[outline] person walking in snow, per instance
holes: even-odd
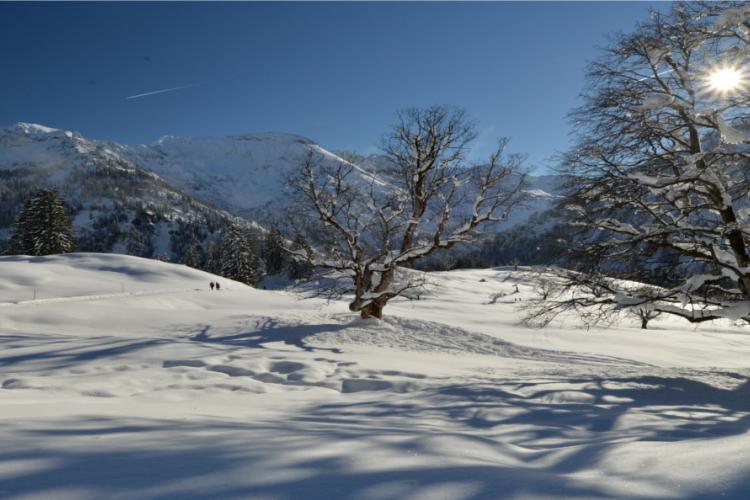
[[[209,286],[210,286],[211,291],[215,290],[214,289],[215,284],[213,283],[215,282],[211,281]]]
[[[215,285],[217,291],[221,290],[220,289],[220,285],[219,282],[216,282]]]

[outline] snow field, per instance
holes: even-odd
[[[0,498],[413,498],[747,498],[749,461],[750,389],[747,365],[750,335],[732,324],[694,326],[672,319],[657,321],[653,330],[642,331],[628,322],[606,331],[581,329],[571,317],[545,331],[520,327],[518,308],[536,286],[530,275],[510,269],[431,273],[432,288],[418,301],[389,304],[384,321],[360,320],[346,310],[346,303],[302,300],[292,292],[258,290],[181,266],[120,255],[73,254],[40,258],[0,257],[0,389]],[[222,292],[209,292],[208,281],[220,280]],[[33,287],[40,299],[29,300]]]

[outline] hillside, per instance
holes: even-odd
[[[180,261],[189,247],[201,246],[205,253],[212,242],[216,242],[229,224],[262,226],[286,200],[286,179],[299,160],[309,151],[314,151],[327,161],[338,162],[344,161],[309,140],[289,134],[261,134],[222,138],[187,138],[165,137],[150,145],[130,146],[108,141],[90,140],[77,133],[28,123],[19,123],[0,130],[0,224],[0,246],[6,240],[25,200],[40,188],[57,186],[71,209],[79,247],[83,251],[112,252]]]
[[[0,131],[0,242],[7,237],[22,205],[38,189],[56,186],[72,211],[79,247],[83,250],[126,253],[149,257],[160,255],[179,260],[188,244],[210,242],[216,232],[234,222],[249,224],[231,213],[192,196],[150,171],[118,154],[114,144],[88,140],[79,134],[31,124],[21,123]]]
[[[279,133],[251,134],[227,137],[164,137],[151,144],[134,146],[88,139],[77,133],[33,124],[20,123],[0,130],[0,226],[0,242],[6,238],[22,204],[33,192],[42,187],[57,186],[73,210],[80,249],[85,251],[116,252],[148,257],[159,256],[180,261],[187,247],[197,244],[206,247],[231,222],[267,224],[290,198],[285,181],[309,152],[317,153],[323,161],[337,163],[346,161],[310,140],[296,135]],[[549,208],[554,201],[558,182],[555,176],[532,177],[528,203],[511,214],[510,219],[492,230],[507,229],[523,223],[533,216]],[[364,167],[354,166],[363,179],[370,183],[376,164],[364,160]]]
[[[182,137],[166,136],[149,145],[127,146],[120,145],[117,150],[122,156],[145,169],[152,171],[190,193],[240,215],[255,216],[264,209],[277,208],[288,195],[287,179],[309,152],[318,153],[325,161],[346,162],[307,138],[291,134],[277,133],[263,133],[223,137]]]
[[[344,301],[301,300],[292,292],[257,290],[182,266],[120,255],[70,254],[59,257],[0,257],[0,353],[0,439],[0,495],[4,498],[439,498],[464,499],[519,498],[745,498],[748,486],[748,361],[750,338],[744,328],[715,324],[695,328],[677,320],[661,320],[648,332],[626,323],[612,329],[586,331],[572,318],[541,332],[518,326],[518,307],[538,284],[522,272],[504,269],[430,273],[431,290],[416,302],[394,302],[383,321],[361,321],[348,312]],[[220,280],[221,292],[208,291],[208,281]]]

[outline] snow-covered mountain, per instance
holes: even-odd
[[[75,213],[76,228],[84,250],[125,252],[145,256],[159,254],[178,259],[186,244],[174,240],[187,236],[203,241],[212,237],[199,231],[200,226],[207,227],[210,234],[237,217],[261,222],[290,196],[285,181],[310,151],[331,162],[347,161],[309,139],[293,134],[269,133],[197,138],[166,136],[148,145],[127,145],[114,142],[87,139],[80,134],[33,124],[19,123],[0,130],[0,232],[7,233],[24,201],[38,188],[57,185]],[[551,206],[555,199],[556,176],[532,177],[528,204],[518,208],[498,230],[518,225]],[[370,157],[357,166],[363,177],[370,177],[377,167]]]
[[[114,165],[122,170],[147,172],[184,192],[239,215],[249,215],[285,197],[287,176],[311,150],[330,162],[345,162],[342,158],[326,150],[311,140],[297,135],[281,133],[249,134],[225,137],[184,137],[166,136],[148,145],[127,145],[109,141],[90,140],[75,132],[65,131],[34,124],[20,123],[0,130],[0,169],[7,171],[32,166],[38,171],[53,169],[59,175],[76,164],[101,165]],[[53,182],[62,180],[58,177],[49,180]]]
[[[157,174],[187,192],[241,215],[254,216],[261,209],[276,205],[287,194],[286,180],[310,151],[315,152],[328,161],[337,162],[345,161],[307,138],[297,135],[281,133],[262,133],[223,137],[184,137],[166,136],[151,144],[134,146],[117,145],[116,149],[121,156],[138,165]]]
[[[179,258],[185,243],[204,242],[216,231],[232,222],[244,222],[233,214],[192,196],[156,174],[129,160],[122,152],[119,144],[89,140],[76,133],[32,124],[20,123],[0,131],[0,237],[8,234],[24,201],[40,188],[57,187],[72,210],[79,246],[84,250],[128,253],[150,257],[161,255],[170,258]]]

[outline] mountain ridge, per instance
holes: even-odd
[[[297,134],[280,132],[247,133],[228,136],[189,137],[166,135],[148,144],[130,145],[108,140],[91,140],[76,132],[33,123],[20,122],[0,129],[0,179],[5,181],[0,190],[0,237],[6,236],[23,202],[37,188],[57,186],[73,208],[76,232],[82,236],[83,248],[90,251],[112,251],[150,257],[160,255],[179,261],[184,245],[174,243],[174,233],[200,234],[197,242],[204,246],[219,237],[223,227],[234,223],[261,226],[271,221],[290,195],[287,179],[311,151],[326,162],[344,162],[355,167],[358,174],[370,182],[385,183],[377,174],[375,161],[351,162],[308,138]],[[558,179],[553,175],[533,178],[528,190],[530,201],[512,213],[509,221],[492,231],[510,228],[529,220],[533,215],[550,207],[557,196],[553,189]],[[210,227],[207,236],[199,225]],[[116,236],[106,235],[108,229]]]

